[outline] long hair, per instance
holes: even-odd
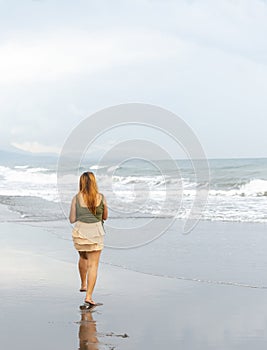
[[[94,214],[96,214],[96,198],[98,191],[98,189],[95,177],[93,173],[91,172],[84,172],[80,177],[80,182],[79,187],[85,203],[89,210]]]

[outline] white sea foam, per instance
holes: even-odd
[[[23,165],[21,166],[16,166],[13,168],[18,169],[26,169],[30,166],[28,165]]]
[[[30,167],[22,168],[14,168],[14,169],[4,166],[0,166],[0,175],[1,179],[0,186],[0,195],[7,196],[31,196],[40,197],[47,200],[52,201],[58,201],[58,197],[56,185],[56,173],[51,173],[45,168],[28,168]]]
[[[209,195],[211,196],[215,196],[236,197],[256,197],[267,196],[267,180],[259,179],[253,179],[244,184],[240,185],[238,188],[232,189],[218,190],[212,189],[209,191]]]
[[[266,180],[258,179],[253,179],[248,183],[244,185],[242,185],[240,189],[241,195],[250,196],[267,196],[267,182]]]
[[[100,166],[102,165],[94,165],[90,166],[90,169],[93,170],[97,170],[106,168],[106,166],[104,165]]]
[[[141,216],[158,215],[173,216],[184,219],[188,216],[197,192],[201,186],[189,177],[179,177],[175,174],[161,175],[147,174],[133,175],[126,169],[122,169],[126,175],[113,174],[111,170],[117,169],[115,166],[103,169],[97,174],[97,178],[100,191],[106,195],[110,207],[114,209],[114,213],[119,216],[119,212],[128,213],[130,217]],[[225,180],[215,183],[211,187],[207,205],[202,215],[202,219],[207,220],[255,222],[267,222],[267,180],[260,178],[250,178],[237,185],[228,185]],[[0,196],[22,196],[39,197],[48,201],[69,203],[73,195],[78,189],[79,175],[67,173],[60,178],[60,191],[64,193],[58,196],[57,179],[57,174],[55,170],[44,167],[34,167],[27,165],[11,167],[0,165]]]

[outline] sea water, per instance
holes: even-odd
[[[195,173],[189,160],[177,160],[176,168],[168,161],[154,161],[152,165],[144,161],[139,160],[120,164],[112,163],[99,166],[93,162],[87,162],[78,169],[66,169],[66,178],[69,177],[69,183],[64,194],[64,201],[68,207],[72,197],[78,189],[78,177],[84,170],[92,171],[96,174],[100,192],[104,193],[108,202],[110,210],[110,218],[121,218],[123,213],[125,218],[155,217],[159,214],[164,217],[185,218],[194,200],[196,192],[199,186],[203,185],[196,182]],[[267,159],[210,159],[209,164],[210,171],[208,200],[202,212],[201,220],[216,221],[267,223]],[[62,196],[58,193],[57,158],[18,157],[11,160],[2,158],[0,165],[0,203],[7,205],[13,211],[18,212],[24,221],[55,220],[67,216],[62,211]],[[160,211],[162,204],[166,199],[166,193],[168,197],[168,204],[164,206],[164,212]],[[177,193],[180,193],[179,204],[179,210],[177,210]]]
[[[209,159],[210,177],[202,183],[197,183],[195,170],[189,160],[177,160],[175,164],[163,160],[153,161],[153,164],[140,160],[129,161],[122,163],[111,162],[107,164],[100,164],[87,160],[77,168],[70,164],[68,169],[64,169],[64,181],[60,183],[57,159],[53,157],[26,157],[18,156],[10,157],[3,155],[0,166],[0,203],[9,209],[10,215],[5,212],[0,214],[1,221],[17,221],[30,225],[37,225],[45,228],[62,240],[71,240],[71,227],[67,219],[69,207],[72,197],[77,192],[79,175],[84,171],[93,171],[96,175],[100,192],[104,193],[108,203],[110,216],[106,224],[106,242],[110,249],[105,249],[102,255],[102,263],[116,265],[145,273],[207,283],[228,284],[252,288],[267,288],[267,278],[264,273],[267,261],[264,247],[267,243],[266,227],[267,219],[267,159]],[[189,213],[196,195],[196,191],[203,186],[209,188],[207,201],[196,229],[188,235],[181,234],[181,228]],[[114,246],[113,232],[120,228],[125,238],[134,225],[141,237],[149,237],[132,246]],[[149,230],[154,219],[164,228],[157,234]],[[60,256],[64,259],[68,259],[63,252]]]

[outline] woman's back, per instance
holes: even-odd
[[[96,202],[96,213],[94,214],[89,210],[83,198],[83,195],[79,192],[76,196],[76,215],[77,221],[79,221],[87,223],[94,223],[100,221],[102,221],[102,219],[104,208],[103,195],[98,193],[97,195]]]

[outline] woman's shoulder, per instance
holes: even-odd
[[[79,203],[80,193],[79,192],[75,194],[72,199],[72,202],[75,203],[78,201]]]
[[[105,197],[103,193],[98,193],[98,194],[103,201],[105,200]]]
[[[103,194],[102,193],[98,193],[98,202],[100,202],[99,206],[101,203],[105,203],[105,198]]]

